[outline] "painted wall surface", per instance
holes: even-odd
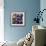
[[[42,18],[43,16],[43,23],[41,20],[40,25],[41,25],[46,27],[46,10],[43,12]],[[46,9],[46,4],[46,0],[41,0],[40,3],[40,7],[41,11],[44,9]]]
[[[40,0],[40,10],[46,9],[46,0]],[[43,21],[44,22],[40,21],[40,25],[45,26],[46,28],[46,11],[44,11],[42,17],[43,17]],[[46,41],[45,39],[45,43],[46,45]],[[45,34],[45,36],[46,36],[46,35]]]
[[[36,14],[36,12],[38,12],[40,8],[40,0],[4,0],[4,39],[8,41],[17,41],[21,38],[22,38],[30,31],[32,31],[32,25],[36,23],[33,22],[34,17],[38,16]],[[24,11],[25,13],[26,19],[25,17],[26,25],[23,27],[19,27],[13,26],[9,23],[11,23],[10,19],[11,21],[10,17],[11,17],[10,13],[14,11]]]

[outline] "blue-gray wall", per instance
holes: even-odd
[[[40,3],[40,10],[46,9],[46,0],[41,0]],[[46,28],[46,11],[45,11],[42,16],[43,17],[43,21],[44,22],[40,21],[40,25],[45,26]],[[45,39],[45,43],[46,45],[46,41]],[[46,36],[46,35],[45,34],[45,36]],[[46,37],[45,38],[46,40]]]
[[[46,28],[46,10],[43,12],[42,18],[43,16],[43,21],[44,22],[40,21],[40,25],[45,26]],[[40,3],[40,10],[43,11],[41,10],[46,9],[46,4],[46,0],[41,0]]]
[[[32,30],[32,25],[36,24],[33,22],[34,17],[38,16],[36,14],[36,12],[38,12],[40,8],[40,0],[4,0],[4,21],[5,19],[4,24],[4,34],[5,38],[4,36],[5,40],[10,41],[17,41],[21,38],[25,36],[28,32]],[[12,19],[10,19],[11,15],[9,14],[13,11],[24,11],[25,13],[26,19],[25,17],[26,21],[25,19],[26,23],[27,24],[23,27],[21,27],[11,26],[10,22],[11,24],[10,20]]]

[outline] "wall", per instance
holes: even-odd
[[[40,25],[41,25],[46,27],[46,11],[44,11],[42,16],[43,18],[43,23],[41,20]],[[41,0],[40,3],[40,7],[41,11],[44,9],[46,9],[46,0]]]
[[[32,25],[36,24],[33,22],[34,17],[38,16],[36,15],[36,11],[37,13],[40,9],[40,0],[4,0],[4,39],[8,41],[17,41],[21,38],[25,36],[28,32],[32,30]],[[13,11],[24,11],[25,13],[26,19],[25,17],[26,21],[26,25],[23,27],[19,27],[13,26],[9,23],[11,23],[10,20],[11,15],[9,14]]]
[[[46,0],[40,0],[40,10],[46,9]],[[42,16],[44,20],[42,21],[44,22],[40,21],[40,25],[45,26],[46,28],[46,11],[45,11]],[[45,42],[46,44],[46,39]],[[46,35],[45,34],[45,36],[46,36]]]

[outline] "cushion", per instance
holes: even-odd
[[[25,37],[23,38],[22,38],[17,42],[17,46],[23,46]]]

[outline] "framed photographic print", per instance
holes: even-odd
[[[11,15],[11,25],[18,26],[24,26],[25,24],[25,16],[24,12],[12,12]]]

